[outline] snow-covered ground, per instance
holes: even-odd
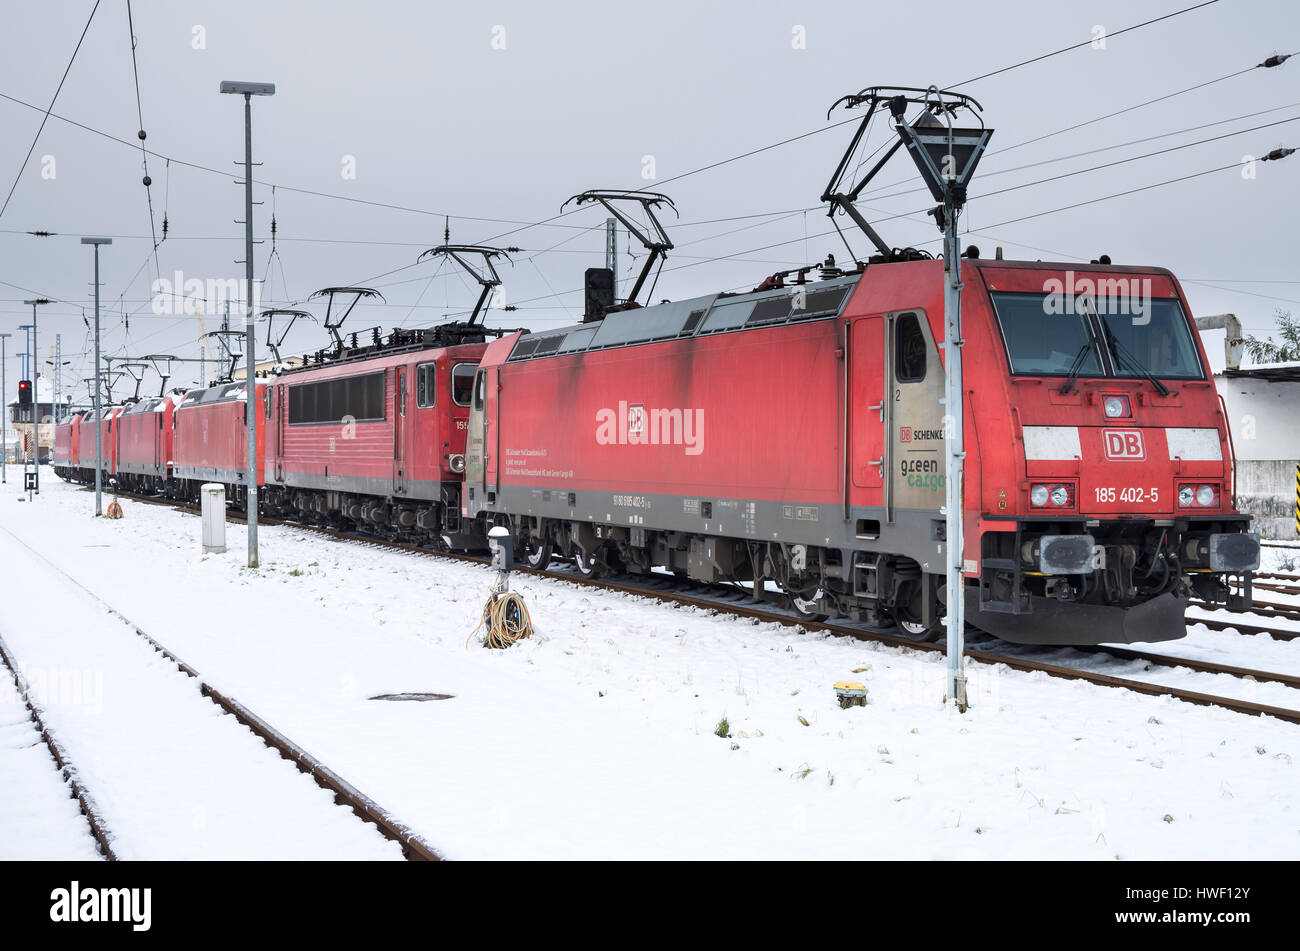
[[[92,860],[98,857],[97,845],[66,780],[62,778],[55,762],[22,703],[0,702],[0,860],[33,859]],[[12,685],[0,688],[0,694],[13,691]],[[0,677],[9,678],[8,670],[0,670]]]
[[[1294,858],[1300,856],[1296,725],[983,665],[970,664],[972,710],[963,715],[943,703],[943,656],[905,651],[522,576],[515,583],[529,605],[538,635],[505,652],[466,646],[492,579],[486,568],[320,537],[292,527],[262,527],[260,571],[244,568],[244,527],[230,523],[226,555],[200,555],[197,517],[124,499],[124,520],[92,519],[93,495],[47,478],[35,504],[0,496],[0,547],[6,568],[0,630],[20,656],[48,640],[61,663],[104,670],[104,698],[131,693],[126,677],[149,674],[129,639],[90,634],[95,624],[49,570],[12,571],[32,557],[17,539],[47,556],[193,666],[394,813],[451,858]],[[1199,634],[1242,666],[1296,671],[1292,645],[1206,631]],[[130,772],[88,753],[80,764],[88,785],[128,782]],[[831,685],[841,679],[863,680],[872,692],[868,707],[840,709]],[[185,717],[187,681],[158,661],[158,671],[178,681],[165,718]],[[453,694],[449,701],[393,702],[367,698],[410,690]],[[264,766],[256,746],[246,754],[247,782]],[[1197,674],[1196,688],[1215,693],[1225,677]],[[110,823],[119,802],[97,791]],[[125,827],[149,839],[143,818]]]

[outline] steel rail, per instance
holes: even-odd
[[[421,836],[322,762],[250,710],[247,706],[218,690],[205,680],[194,667],[186,663],[119,610],[66,571],[7,529],[1,528],[17,542],[65,577],[125,624],[171,662],[182,673],[197,680],[202,694],[221,709],[231,715],[320,786],[334,793],[337,802],[348,805],[359,818],[374,825],[384,836],[399,843],[406,858],[412,860],[440,861],[443,857]]]
[[[517,564],[515,570],[527,574],[698,609],[835,634],[920,652],[945,653],[945,645],[918,641],[900,635],[778,613],[756,606],[688,595],[677,591],[656,589],[546,569],[531,568]],[[969,659],[988,664],[1001,664],[1023,672],[1041,672],[1053,677],[1085,681],[1095,685],[1122,688],[1151,696],[1168,696],[1198,705],[1213,706],[1255,716],[1270,716],[1300,724],[1300,711],[1140,681],[976,649],[968,647],[963,654]],[[1105,653],[1125,659],[1140,660],[1160,666],[1175,667],[1300,687],[1300,677],[1291,675],[1209,663],[1115,647],[1073,647],[1085,653]],[[489,563],[484,557],[448,552],[362,533],[292,521],[264,517],[259,520],[265,525],[281,525],[343,540],[483,566]],[[1285,638],[1289,632],[1228,622],[1215,622],[1197,617],[1187,621],[1219,630],[1235,629],[1242,633],[1267,634]],[[196,513],[199,507],[187,502],[122,493],[149,504],[168,505],[182,511]],[[232,510],[230,516],[240,522],[243,515]]]
[[[29,685],[21,673],[15,655],[0,635],[0,660],[10,672],[19,696],[23,699],[29,715],[52,756],[62,776],[67,782],[106,860],[117,861],[118,857],[111,845],[115,837],[96,802],[80,778],[79,773],[62,744],[45,724],[38,705],[30,696]]]

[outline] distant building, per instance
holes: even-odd
[[[1215,382],[1226,406],[1237,462],[1237,500],[1239,508],[1255,517],[1254,527],[1267,539],[1296,539],[1296,506],[1297,466],[1300,462],[1300,362],[1224,369],[1215,374]]]
[[[6,405],[4,416],[6,424],[5,446],[10,462],[22,458],[23,441],[35,427],[38,435],[42,460],[47,458],[53,446],[54,398],[52,382],[46,378],[37,376],[36,385],[36,400],[33,406],[21,406],[16,398]],[[71,400],[70,394],[62,394],[63,410],[61,417],[66,416]],[[35,413],[37,426],[33,426],[33,409]]]
[[[301,357],[287,357],[282,361],[268,360],[264,362],[259,362],[256,366],[256,375],[261,376],[269,376],[275,367],[288,368],[295,368],[300,366],[304,363]],[[243,380],[246,375],[246,368],[241,364],[232,371],[232,380]]]

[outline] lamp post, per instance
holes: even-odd
[[[220,93],[242,95],[244,99],[245,127],[245,256],[247,291],[246,296],[246,415],[247,437],[246,512],[248,536],[248,567],[257,568],[259,564],[257,535],[259,494],[256,463],[257,459],[255,350],[254,271],[253,265],[251,97],[275,95],[275,84],[229,81],[220,83]]]
[[[3,409],[4,418],[0,425],[0,484],[7,483],[7,432],[10,421],[8,405],[6,401],[7,389],[5,374],[7,362],[6,347],[6,339],[13,335],[9,333],[0,333],[0,409]]]
[[[32,339],[31,351],[33,355],[33,364],[32,368],[33,378],[33,437],[35,481],[34,492],[39,495],[39,482],[40,450],[39,439],[40,411],[40,397],[38,361],[37,330],[37,306],[51,303],[50,299],[38,298],[24,301],[24,304],[31,305],[33,310]]]
[[[102,425],[100,419],[101,412],[100,347],[100,304],[99,249],[100,245],[112,245],[112,239],[105,237],[81,237],[82,245],[92,245],[94,249],[94,380],[93,403],[95,423],[95,513],[96,517],[102,516]]]
[[[901,107],[895,115],[896,129],[936,201],[941,203],[929,212],[944,237],[944,297],[945,335],[943,344],[945,375],[945,553],[946,557],[947,699],[952,699],[963,713],[968,705],[966,677],[964,672],[965,572],[975,562],[964,559],[964,391],[962,357],[961,295],[963,290],[958,216],[967,200],[967,187],[994,130],[982,126],[955,127],[952,120],[954,98],[945,106],[945,96],[955,97],[955,103],[969,107],[978,119],[978,104],[959,94],[943,93],[933,86],[925,93],[927,110],[916,123],[908,123]]]

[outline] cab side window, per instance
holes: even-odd
[[[436,364],[431,363],[418,366],[416,371],[417,381],[417,408],[429,408],[434,406],[436,401],[435,381],[436,373]]]
[[[894,338],[895,342],[895,377],[898,382],[917,382],[925,379],[927,368],[927,344],[917,313],[907,313],[896,318]]]
[[[474,384],[476,365],[467,363],[455,364],[452,370],[451,377],[452,398],[454,403],[459,406],[470,406],[471,388]]]
[[[477,410],[482,410],[484,406],[486,385],[485,382],[485,373],[479,370],[475,378],[474,387],[473,408]]]

